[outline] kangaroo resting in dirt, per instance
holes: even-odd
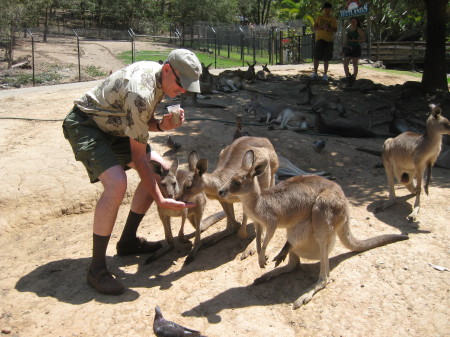
[[[300,176],[291,178],[267,189],[262,189],[256,181],[257,177],[266,169],[267,162],[255,162],[255,153],[250,149],[243,157],[241,169],[220,189],[219,194],[223,197],[230,196],[239,198],[243,204],[245,210],[249,217],[266,229],[263,245],[259,253],[259,263],[262,268],[266,265],[265,251],[274,233],[277,228],[285,228],[289,245],[289,261],[286,266],[277,268],[255,280],[255,284],[265,282],[277,275],[293,271],[300,265],[300,257],[320,260],[320,272],[318,282],[303,295],[296,300],[293,305],[294,309],[309,302],[315,294],[326,286],[329,281],[329,254],[334,246],[336,234],[346,247],[353,251],[363,251],[398,241],[407,239],[407,236],[391,234],[378,236],[364,240],[358,240],[351,234],[348,202],[340,186],[334,182],[318,176]]]
[[[256,74],[256,80],[258,80],[267,81],[269,76],[271,73],[272,72],[268,69],[267,64],[263,65],[262,66],[262,70],[257,71]]]
[[[252,64],[247,62],[248,68],[246,71],[238,69],[236,70],[225,70],[219,73],[217,80],[220,86],[220,89],[226,92],[234,92],[245,87],[245,84],[254,83],[256,78],[255,69],[256,61]]]
[[[420,197],[422,184],[422,180],[425,179],[424,191],[428,196],[428,188],[431,176],[432,167],[435,163],[441,150],[442,134],[450,134],[450,124],[449,120],[441,115],[442,109],[438,106],[430,103],[431,114],[427,120],[425,133],[422,135],[412,132],[405,132],[394,138],[390,138],[385,141],[383,148],[382,157],[388,182],[389,192],[389,200],[385,202],[382,206],[375,209],[376,212],[388,208],[396,203],[396,199],[394,185],[394,178],[405,186],[412,194],[416,194],[415,202],[412,213],[406,218],[410,221],[415,221],[419,212],[420,206]]]

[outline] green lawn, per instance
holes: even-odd
[[[230,53],[230,59],[218,55],[216,61],[213,54],[204,53],[196,51],[195,53],[199,60],[206,65],[212,64],[211,69],[215,68],[215,60],[217,63],[216,68],[222,68],[245,67],[247,66],[247,62],[253,63],[253,59],[250,55],[245,55],[244,64],[243,66],[239,53]],[[136,61],[140,61],[144,60],[155,61],[164,60],[168,54],[164,52],[148,51],[142,51],[136,54]],[[419,72],[384,69],[370,67],[371,69],[382,72],[393,74],[409,75],[421,79],[423,74]],[[120,60],[124,61],[126,64],[130,64],[132,59],[131,51],[125,51],[117,56]],[[256,60],[258,65],[268,63],[268,57],[258,57],[257,55]],[[221,50],[222,55],[228,55],[227,51]],[[450,78],[447,78],[448,83],[450,84]],[[361,66],[365,68],[369,66]]]
[[[206,65],[212,64],[211,68],[215,68],[215,61],[216,63],[216,68],[223,68],[242,67],[243,65],[242,60],[240,60],[240,55],[237,53],[230,53],[230,59],[218,55],[216,60],[213,54],[198,52],[194,52],[200,61]],[[152,51],[142,51],[137,53],[135,57],[135,61],[143,61],[141,60],[156,61],[163,60],[167,57],[167,53],[156,52]],[[129,65],[132,61],[132,56],[131,51],[124,51],[116,57]],[[256,57],[257,64],[263,64],[268,63],[268,58]],[[253,63],[253,59],[250,55],[245,55],[244,63],[244,67],[247,67],[247,62]],[[228,55],[226,51],[222,51],[223,55]]]

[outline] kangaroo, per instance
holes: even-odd
[[[237,139],[238,138],[245,136],[250,136],[250,135],[248,131],[243,129],[241,117],[237,116],[236,117],[236,129],[233,135],[233,141]]]
[[[202,67],[202,73],[199,78],[200,82],[200,86],[201,94],[216,94],[220,92],[216,90],[217,86],[217,76],[214,75],[209,72],[209,68],[211,67],[212,63],[206,66],[204,63],[201,63]]]
[[[249,217],[267,230],[258,258],[261,267],[265,267],[266,263],[265,251],[277,227],[286,229],[288,242],[279,255],[283,253],[284,248],[289,249],[289,261],[286,266],[277,268],[255,280],[255,284],[265,282],[277,275],[293,271],[300,265],[300,257],[320,260],[320,272],[318,282],[292,304],[295,309],[309,302],[315,294],[326,286],[329,281],[329,254],[334,246],[336,234],[346,247],[354,251],[363,251],[398,241],[408,239],[406,235],[382,235],[364,240],[358,240],[351,233],[349,223],[349,209],[348,202],[341,187],[337,183],[318,176],[303,176],[293,177],[267,189],[262,189],[256,181],[257,177],[266,169],[267,162],[255,161],[255,154],[253,150],[248,150],[243,157],[241,169],[219,190],[220,197],[239,197]]]
[[[420,206],[420,197],[422,184],[422,180],[425,179],[424,191],[428,196],[428,188],[431,176],[432,167],[435,163],[440,153],[443,134],[450,134],[450,124],[449,120],[441,115],[442,111],[440,107],[434,104],[430,104],[431,113],[427,120],[425,133],[422,135],[412,132],[405,132],[394,138],[387,139],[384,144],[382,153],[382,157],[388,182],[389,192],[389,200],[380,207],[376,208],[375,212],[386,209],[396,203],[396,199],[394,185],[394,176],[397,181],[402,183],[411,193],[416,195],[413,211],[406,217],[410,221],[415,221],[419,212]]]
[[[218,74],[218,81],[220,86],[223,91],[228,92],[235,92],[244,87],[248,83],[254,83],[256,77],[255,70],[256,60],[253,64],[247,63],[249,68],[245,71],[239,69],[237,70],[225,70]]]
[[[256,100],[252,100],[247,103],[245,107],[245,112],[254,114],[256,120],[259,122],[269,123],[270,121],[275,120],[279,117],[283,110],[289,108],[289,105],[276,103],[272,102],[262,102],[258,99]]]
[[[184,233],[184,226],[186,217],[195,229],[195,242],[185,261],[185,264],[192,262],[200,246],[200,233],[202,229],[201,223],[206,202],[205,194],[200,191],[193,196],[194,197],[181,199],[185,202],[191,202],[197,205],[191,208],[176,211],[164,208],[157,207],[158,213],[164,228],[165,236],[168,246],[155,253],[146,261],[149,262],[154,260],[174,247],[174,240],[172,234],[170,221],[172,217],[181,217],[181,225],[178,236],[179,241],[183,243],[189,242]],[[162,194],[166,197],[178,199],[180,191],[184,185],[191,184],[193,180],[198,179],[207,169],[207,163],[206,159],[198,159],[198,155],[196,151],[192,151],[188,156],[189,171],[178,169],[179,163],[176,158],[168,171],[163,170],[161,164],[153,161],[151,162],[155,172],[161,176],[160,185]]]
[[[271,73],[272,72],[268,69],[267,64],[263,65],[262,66],[262,70],[257,71],[256,74],[256,80],[267,81],[269,76]]]
[[[295,110],[291,108],[285,108],[276,119],[272,120],[271,123],[280,123],[280,129],[300,129],[304,130],[308,129],[308,124],[307,126],[306,119],[307,115],[303,111]],[[292,125],[292,122],[296,122],[296,125]],[[305,125],[306,122],[306,127]]]
[[[237,230],[240,238],[243,239],[247,237],[246,224],[247,218],[244,212],[242,224],[236,221],[235,217],[233,204],[240,201],[238,198],[223,198],[218,195],[219,188],[228,181],[240,167],[243,156],[249,149],[261,149],[260,153],[268,163],[266,169],[258,178],[258,182],[262,188],[266,188],[275,184],[275,173],[278,168],[278,160],[272,144],[267,138],[252,137],[244,136],[233,141],[233,143],[221,151],[217,165],[212,173],[204,173],[195,183],[197,186],[180,190],[179,200],[188,200],[199,191],[199,186],[206,195],[208,199],[217,200],[221,205],[227,217],[227,227],[221,234],[217,236],[217,241],[232,234]],[[258,226],[255,225],[257,233],[258,237]]]

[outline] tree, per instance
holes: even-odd
[[[445,45],[446,33],[447,11],[448,0],[425,0],[427,11],[427,17],[426,46],[424,72],[423,71],[422,84],[428,92],[434,92],[438,89],[443,90],[448,92],[448,87],[446,73],[446,49]]]

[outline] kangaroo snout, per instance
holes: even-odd
[[[222,198],[226,198],[228,195],[228,188],[221,188],[220,190],[219,188],[218,195]]]

